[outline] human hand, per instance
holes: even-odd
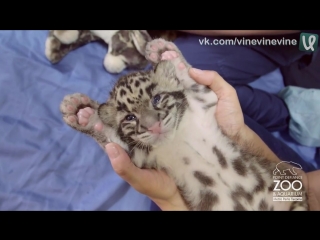
[[[201,84],[209,86],[217,95],[218,101],[216,110],[215,117],[219,125],[224,132],[230,137],[236,137],[239,135],[245,136],[249,138],[248,129],[244,122],[243,114],[240,105],[235,89],[229,84],[225,81],[222,78],[218,73],[211,71],[194,71],[193,68],[190,72],[190,76],[196,81]],[[300,170],[298,174],[302,175],[303,183],[308,195],[308,202],[310,210],[320,210],[320,189],[319,185],[320,181],[320,170],[306,173]],[[270,160],[280,161],[275,155],[267,152],[263,154],[266,156],[270,156]],[[262,139],[256,138],[256,143]],[[249,130],[251,135],[253,130]],[[244,135],[243,132],[246,132]],[[243,131],[241,134],[239,133]]]
[[[125,151],[118,145],[114,143],[110,143],[106,145],[106,151],[109,157],[112,166],[115,172],[122,178],[131,185],[134,189],[143,194],[147,196],[152,200],[163,210],[188,210],[185,205],[174,181],[164,172],[159,170],[143,169],[138,168],[134,165]]]
[[[240,130],[241,130],[245,127],[243,114],[238,98],[237,94],[235,89],[220,76],[217,72],[211,71],[204,71],[196,69],[191,69],[189,73],[191,77],[197,82],[203,85],[210,87],[212,91],[216,94],[218,98],[218,102],[216,108],[215,117],[219,126],[225,134],[232,138],[239,134]]]
[[[320,170],[316,170],[316,171],[309,172],[304,175],[303,178],[303,184],[307,191],[308,197],[309,209],[312,211],[319,211],[320,209],[320,189],[319,185],[320,181]]]

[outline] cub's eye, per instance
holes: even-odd
[[[125,117],[125,120],[130,121],[132,121],[136,119],[136,116],[132,114],[128,115]]]
[[[159,102],[161,98],[161,96],[159,95],[155,95],[152,100],[152,104],[155,105],[157,105]]]

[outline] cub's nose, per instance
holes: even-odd
[[[149,127],[148,130],[155,134],[160,134],[162,129],[161,128],[161,122],[156,122],[153,126]]]

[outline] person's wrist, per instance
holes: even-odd
[[[303,183],[305,187],[307,190],[308,195],[309,207],[311,211],[319,211],[320,209],[320,193],[319,184],[320,174],[320,170],[314,170],[316,171],[309,172],[305,174],[306,178],[306,181],[304,182]]]
[[[234,141],[236,143],[241,145],[242,143],[246,141],[246,139],[250,139],[250,138],[252,134],[252,130],[245,124],[244,124],[238,128],[235,130],[234,130],[227,132],[226,133],[230,139]]]
[[[163,211],[187,211],[189,210],[185,204],[180,194],[178,192],[176,195],[169,199],[152,199],[157,206]]]
[[[263,141],[254,131],[245,124],[237,131],[237,132],[232,139],[235,143],[245,151],[254,155],[257,156],[263,157],[271,161],[278,162],[282,161],[273,153],[273,152]]]
[[[156,203],[161,210],[164,211],[189,211],[189,209],[184,205],[178,205],[172,204],[168,202],[164,203]]]

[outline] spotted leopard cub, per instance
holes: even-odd
[[[106,103],[100,104],[79,93],[66,96],[61,105],[61,110],[64,116],[64,121],[73,128],[91,136],[103,147],[109,142],[115,142],[119,144],[127,151],[135,165],[140,168],[164,169],[175,181],[187,206],[191,210],[308,210],[305,195],[302,202],[273,202],[273,171],[277,166],[263,158],[251,155],[243,151],[223,134],[213,116],[216,110],[217,96],[206,87],[198,84],[189,77],[188,73],[189,65],[175,45],[162,39],[155,39],[147,44],[146,51],[146,58],[155,65],[152,71],[131,73],[119,79]]]

